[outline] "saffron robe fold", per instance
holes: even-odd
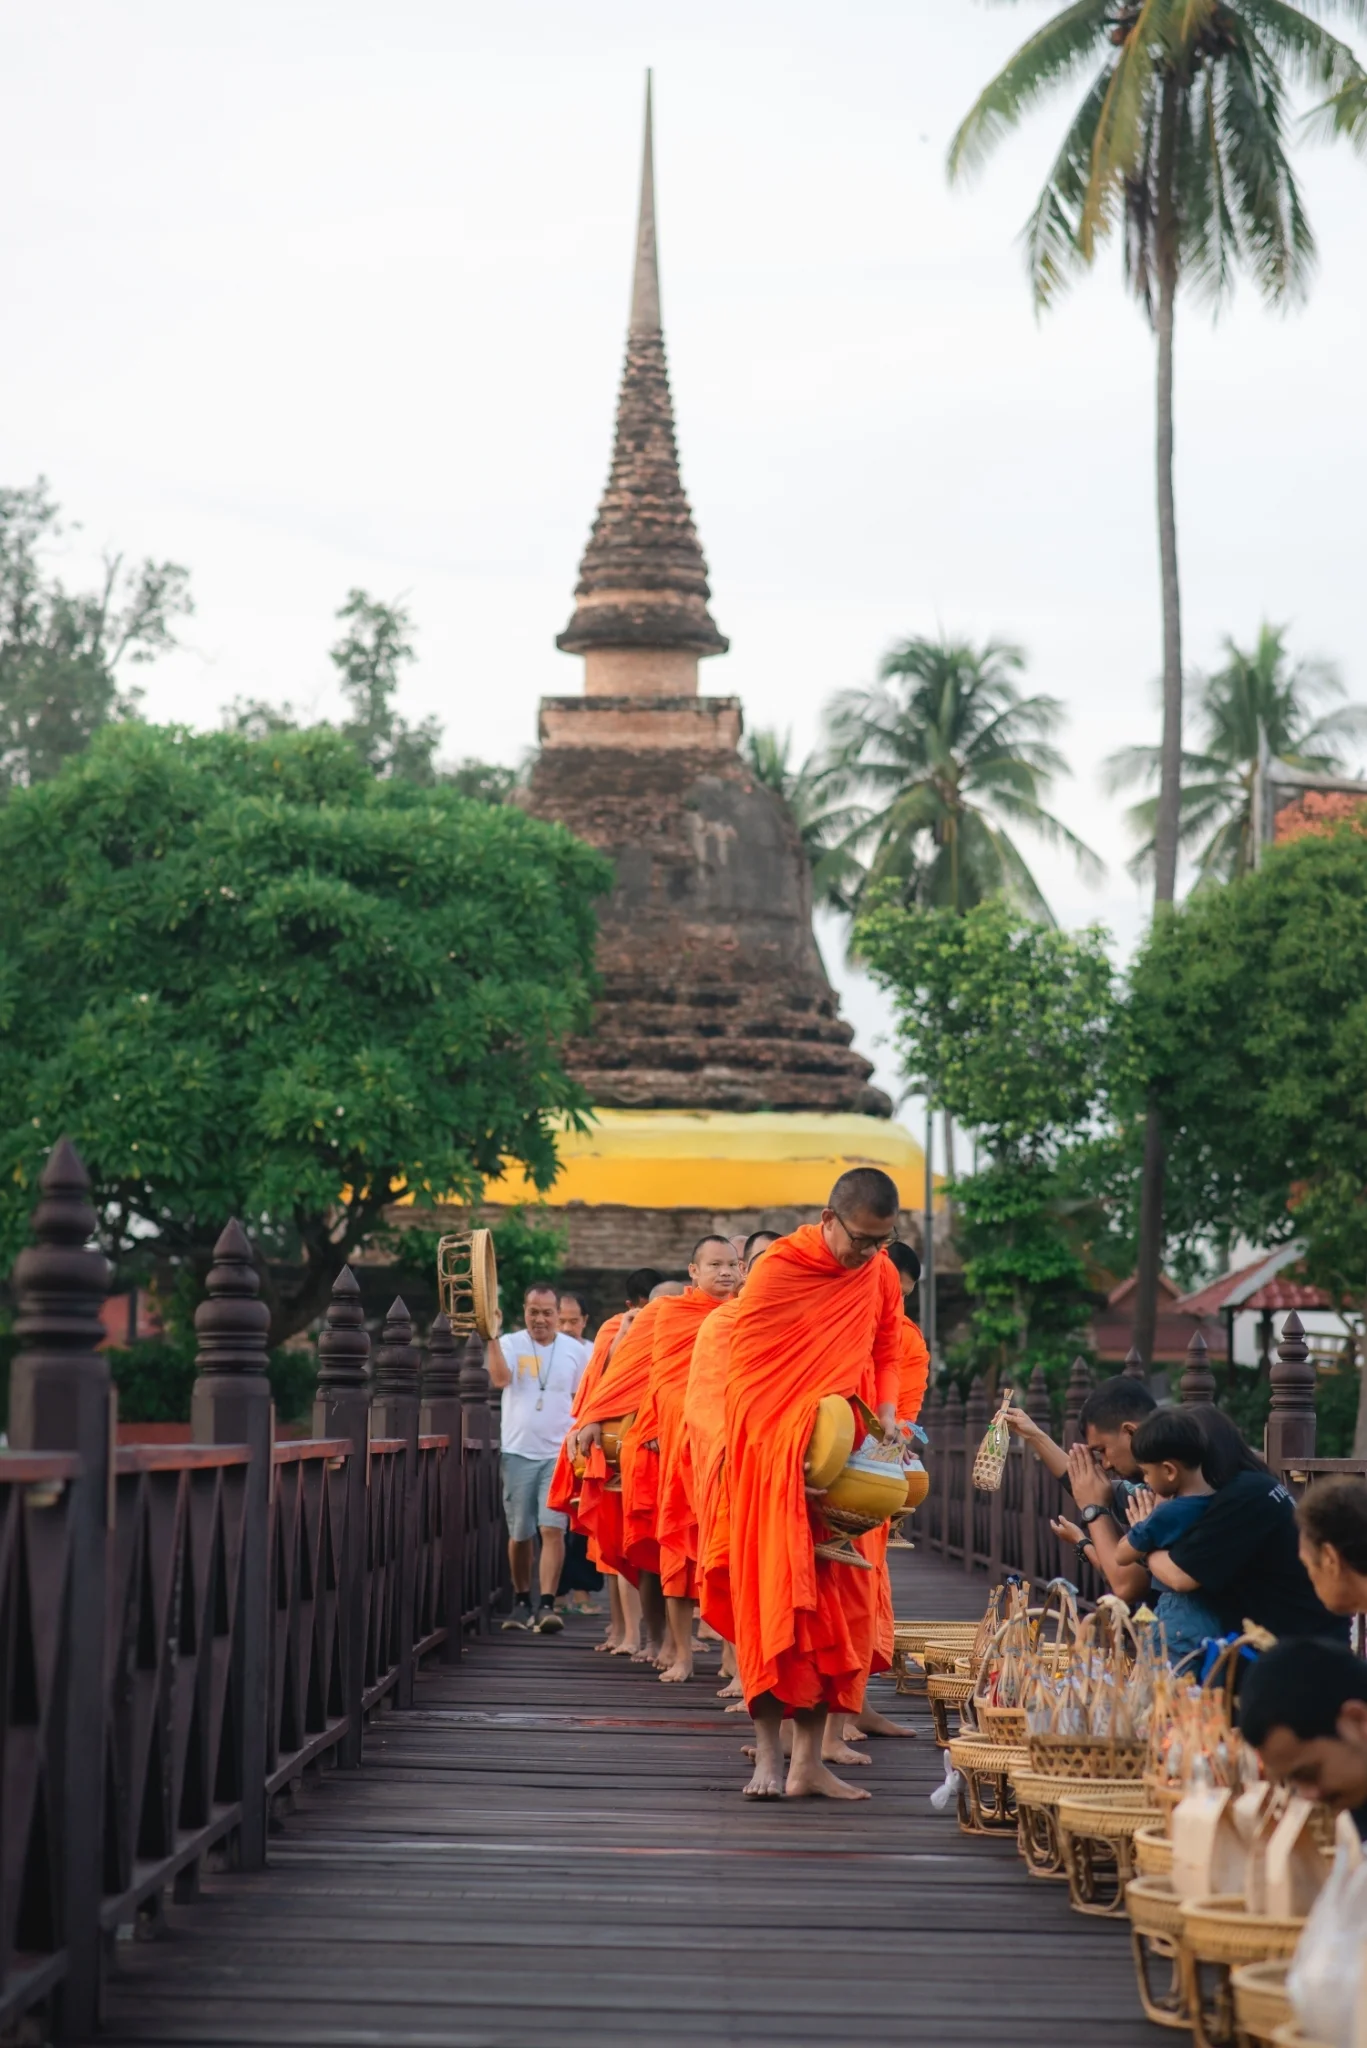
[[[896,1408],[898,1422],[917,1421],[927,1387],[930,1361],[928,1348],[921,1329],[904,1314],[900,1335],[899,1380]],[[869,1538],[869,1555],[876,1559],[879,1576],[877,1624],[874,1669],[885,1669],[890,1666],[894,1652],[894,1613],[890,1580],[886,1559],[890,1525]]]
[[[706,1619],[729,1643],[733,1629],[729,1590],[729,1518],[725,1511],[725,1403],[733,1333],[742,1302],[739,1296],[721,1304],[698,1330],[685,1389],[684,1406],[697,1533],[696,1555],[700,1603]]]
[[[828,1394],[858,1395],[878,1404],[895,1399],[904,1318],[899,1276],[881,1254],[855,1270],[842,1267],[827,1248],[818,1226],[804,1226],[771,1247],[748,1279],[732,1337],[725,1414],[726,1461],[730,1530],[730,1585],[735,1647],[746,1701],[772,1692],[790,1709],[826,1707],[857,1712],[876,1651],[879,1574],[816,1558],[804,1482],[804,1459],[818,1404]]]
[[[620,1464],[620,1487],[615,1487],[600,1444],[590,1449],[580,1490],[579,1525],[589,1537],[591,1554],[595,1548],[603,1566],[637,1584],[640,1569],[659,1569],[647,1546],[643,1562],[629,1561],[625,1541],[623,1507],[629,1481],[641,1449],[634,1427],[623,1435]],[[655,1322],[662,1304],[673,1297],[665,1296],[644,1305],[620,1338],[592,1393],[579,1404],[579,1426],[612,1420],[641,1409],[648,1395]]]
[[[606,1320],[597,1333],[590,1358],[577,1387],[571,1419],[576,1425],[582,1418],[585,1403],[591,1396],[607,1365],[613,1341],[624,1319],[624,1311]],[[570,1514],[572,1527],[582,1532],[576,1504],[579,1488],[566,1445],[561,1445],[546,1502],[551,1509]],[[605,1570],[614,1575],[595,1554],[595,1546],[591,1538],[588,1544],[590,1557],[600,1571]]]
[[[719,1299],[692,1287],[681,1296],[664,1299],[655,1325],[649,1394],[639,1421],[645,1442],[654,1441],[659,1450],[638,1460],[635,1469],[641,1480],[639,1520],[635,1501],[623,1498],[628,1555],[638,1534],[656,1539],[663,1592],[669,1597],[694,1599],[697,1588],[698,1535],[689,1439],[684,1416],[685,1393],[697,1335],[722,1305]],[[653,1454],[655,1469],[653,1490],[646,1475]]]

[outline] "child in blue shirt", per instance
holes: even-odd
[[[1150,1553],[1167,1549],[1184,1535],[1204,1512],[1214,1492],[1201,1469],[1207,1450],[1205,1435],[1196,1420],[1179,1408],[1163,1407],[1141,1422],[1132,1437],[1132,1453],[1143,1474],[1144,1490],[1130,1506],[1131,1526],[1115,1552],[1120,1564],[1144,1563]],[[1163,1627],[1169,1661],[1175,1666],[1198,1650],[1205,1639],[1221,1634],[1219,1619],[1200,1593],[1162,1590],[1154,1609]]]

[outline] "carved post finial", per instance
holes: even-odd
[[[64,1135],[53,1148],[40,1176],[40,1197],[32,1218],[33,1242],[20,1253],[12,1275],[19,1310],[14,1327],[24,1352],[70,1355],[94,1352],[105,1335],[99,1314],[112,1277],[108,1260],[88,1244],[97,1220],[89,1199],[91,1182],[74,1144]]]
[[[1038,1426],[1048,1431],[1051,1425],[1051,1405],[1048,1387],[1042,1366],[1037,1364],[1034,1368],[1029,1381],[1024,1405],[1027,1414]]]
[[[194,1314],[197,1343],[196,1367],[199,1375],[209,1379],[230,1375],[267,1375],[270,1310],[259,1300],[260,1282],[248,1239],[240,1222],[232,1218],[221,1233],[214,1247],[213,1264],[206,1278],[206,1295]]]
[[[1081,1411],[1093,1384],[1091,1371],[1086,1361],[1080,1355],[1075,1357],[1070,1373],[1065,1395],[1064,1440],[1065,1447],[1079,1440],[1081,1428],[1080,1419]]]
[[[433,1321],[429,1331],[426,1360],[421,1374],[421,1398],[425,1404],[436,1399],[460,1398],[461,1352],[447,1315],[441,1312]]]
[[[420,1354],[415,1342],[412,1319],[401,1297],[396,1297],[387,1314],[374,1362],[373,1389],[377,1399],[394,1396],[416,1396],[419,1390]]]
[[[1187,1360],[1180,1382],[1181,1405],[1210,1404],[1214,1402],[1218,1386],[1208,1364],[1208,1346],[1199,1328],[1194,1333],[1187,1347]]]
[[[370,1345],[359,1285],[349,1266],[344,1265],[334,1282],[317,1348],[319,1367],[317,1382],[318,1390],[324,1394],[347,1389],[367,1388]]]
[[[490,1397],[491,1386],[486,1365],[483,1341],[476,1335],[471,1335],[465,1342],[460,1358],[459,1381],[460,1398],[465,1406],[474,1407],[487,1403]]]
[[[1127,1354],[1122,1371],[1122,1376],[1145,1382],[1148,1376],[1145,1361],[1136,1346],[1132,1345]]]
[[[982,1375],[975,1375],[971,1383],[965,1410],[965,1428],[967,1434],[981,1436],[986,1430],[990,1417],[989,1405],[986,1382]]]
[[[1286,1317],[1277,1348],[1277,1360],[1270,1370],[1271,1404],[1266,1437],[1266,1455],[1274,1470],[1315,1455],[1317,1421],[1315,1401],[1317,1374],[1305,1340],[1302,1321],[1294,1309]]]

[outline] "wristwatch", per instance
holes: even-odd
[[[1105,1516],[1111,1517],[1112,1513],[1110,1507],[1097,1503],[1092,1503],[1082,1508],[1080,1512],[1080,1520],[1083,1525],[1088,1527],[1100,1517]]]

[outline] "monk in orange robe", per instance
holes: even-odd
[[[732,1336],[743,1296],[723,1302],[698,1330],[685,1389],[684,1408],[697,1530],[696,1558],[699,1598],[704,1617],[723,1642],[721,1675],[725,1682],[718,1697],[739,1698],[741,1690],[736,1668],[729,1589],[729,1525],[724,1498],[725,1403]],[[746,1239],[741,1257],[742,1288],[755,1262],[779,1234],[759,1230]]]
[[[655,1323],[649,1393],[632,1431],[642,1442],[642,1454],[632,1460],[633,1488],[629,1495],[624,1479],[624,1526],[628,1557],[637,1558],[637,1542],[654,1540],[674,1655],[661,1674],[662,1682],[685,1682],[693,1676],[693,1633],[697,1580],[698,1531],[689,1438],[685,1420],[685,1395],[697,1335],[718,1308],[735,1294],[741,1279],[740,1261],[729,1239],[709,1234],[695,1245],[689,1268],[690,1286],[679,1298],[662,1303]]]
[[[859,1396],[876,1409],[880,1429],[894,1434],[903,1311],[897,1273],[883,1252],[894,1236],[900,1203],[895,1183],[877,1168],[857,1168],[839,1177],[819,1225],[804,1226],[769,1249],[750,1279],[733,1332],[725,1419],[730,1527],[730,1591],[741,1680],[756,1732],[756,1763],[747,1796],[868,1797],[832,1774],[820,1755],[829,1711],[858,1712],[875,1653],[878,1575],[817,1557],[803,1464],[819,1401],[827,1395]],[[787,1715],[795,1720],[792,1760],[784,1779],[781,1729]]]
[[[645,1453],[640,1433],[630,1426],[622,1435],[619,1482],[615,1485],[602,1451],[602,1423],[626,1416],[637,1417],[648,1396],[655,1323],[662,1301],[684,1292],[682,1283],[665,1281],[656,1286],[647,1305],[624,1316],[606,1366],[590,1398],[582,1404],[579,1421],[567,1442],[570,1457],[584,1455],[586,1467],[580,1490],[579,1519],[603,1563],[637,1588],[641,1600],[642,1640],[636,1659],[664,1666],[673,1659],[665,1654],[667,1616],[659,1575],[658,1546],[653,1538],[638,1538],[629,1550],[623,1512],[627,1497],[638,1498],[641,1482],[636,1466]]]

